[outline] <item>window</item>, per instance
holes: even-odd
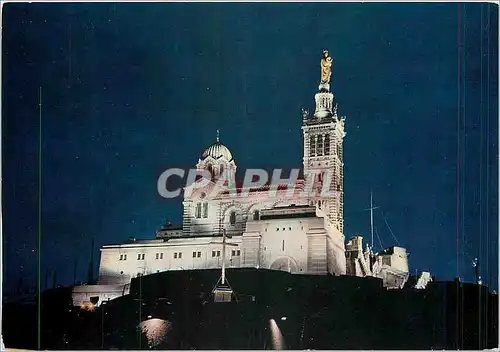
[[[217,251],[217,257],[220,257],[220,251]]]
[[[119,258],[119,260],[123,260],[123,254],[121,254]]]
[[[240,256],[240,250],[237,250],[236,252],[237,256]]]
[[[316,151],[317,156],[322,156],[323,154],[323,138],[320,134],[318,137]]]
[[[201,258],[201,252],[199,252],[201,251],[197,252],[197,257],[200,258]]]
[[[212,257],[215,257],[216,253],[215,251],[212,251]]]
[[[236,255],[236,251],[234,250],[232,250],[231,255],[234,256]]]
[[[127,260],[127,253],[126,255],[125,253],[124,258],[123,260]]]
[[[282,251],[286,250],[284,249],[285,243],[285,242],[283,239],[282,244]]]
[[[182,252],[179,252],[178,254],[178,258],[181,259],[182,257]]]
[[[124,272],[122,271],[120,273],[122,276]]]
[[[203,218],[207,218],[208,216],[208,204],[206,201],[203,205]]]
[[[236,214],[234,211],[230,213],[230,223],[231,225],[235,225],[236,221]]]
[[[144,260],[145,258],[145,254],[142,254],[142,255],[141,259]]]
[[[277,228],[276,231],[279,231],[279,228]]]
[[[201,218],[201,203],[197,203],[196,205],[196,209],[195,216],[197,218]]]
[[[253,219],[254,220],[259,220],[260,216],[259,212],[257,209],[255,212],[254,210]]]
[[[310,156],[315,156],[316,147],[315,140],[315,136],[310,136]]]
[[[291,229],[293,228],[289,227],[289,231],[293,230]]]
[[[330,139],[329,135],[325,135],[324,142],[324,155],[330,155]]]
[[[159,253],[156,253],[155,259],[159,259]]]
[[[192,257],[195,258],[196,258],[196,252],[192,252]]]
[[[175,252],[174,255],[174,259],[177,259],[177,252]]]
[[[140,260],[141,258],[141,254],[138,254],[137,256],[137,260]]]
[[[163,253],[160,253],[160,259],[163,259]]]
[[[224,171],[224,166],[222,163],[220,166],[220,174],[222,175]]]

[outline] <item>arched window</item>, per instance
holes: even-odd
[[[253,220],[258,220],[260,219],[260,215],[259,210],[255,210],[253,214]]]
[[[197,203],[196,206],[195,217],[197,218],[201,218],[201,203]]]
[[[210,164],[208,164],[206,168],[208,172],[212,175],[213,175],[213,166]]]
[[[324,142],[324,155],[330,155],[330,140],[329,135],[325,135]]]
[[[223,175],[224,171],[224,165],[222,164],[220,164],[220,175]]]
[[[208,216],[208,203],[206,202],[204,203],[203,204],[203,218],[207,218]]]
[[[310,136],[310,156],[315,156],[316,148],[315,140],[315,136],[313,135],[314,136]]]
[[[236,221],[236,214],[234,211],[230,213],[230,223],[231,225],[235,225]]]
[[[322,135],[320,135],[318,136],[316,152],[317,156],[322,156],[323,154],[323,140]]]

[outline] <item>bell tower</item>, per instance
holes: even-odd
[[[311,177],[315,175],[315,183],[321,185],[325,182],[331,182],[328,190],[337,192],[335,197],[312,199],[327,217],[328,223],[342,234],[344,225],[343,216],[343,152],[344,124],[345,118],[337,116],[337,103],[334,95],[330,90],[331,67],[333,60],[325,49],[321,61],[321,80],[315,98],[316,105],[314,113],[311,117],[307,111],[302,110],[302,126],[304,142],[303,163],[304,177]]]

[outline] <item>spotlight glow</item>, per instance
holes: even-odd
[[[95,309],[95,305],[93,303],[89,302],[83,302],[80,304],[80,308],[84,310],[90,311],[94,311]]]
[[[275,350],[280,350],[284,349],[284,343],[282,334],[277,324],[274,319],[270,319],[269,322],[271,334],[272,342],[272,348]]]
[[[154,319],[149,319],[141,322],[140,327],[142,331],[146,336],[150,348],[154,348],[158,346],[166,340],[168,332],[169,332],[172,326],[172,323],[168,321],[156,318],[152,318]]]

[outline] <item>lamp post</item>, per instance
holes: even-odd
[[[226,264],[225,266],[226,260],[226,246],[238,246],[238,244],[230,243],[227,242],[226,239],[228,236],[226,235],[226,231],[227,230],[223,229],[222,234],[222,242],[209,242],[212,244],[222,244],[222,261],[221,280],[221,284],[224,285],[226,280],[225,279],[225,272]]]
[[[214,297],[215,302],[231,302],[233,292],[229,284],[230,283],[226,284],[225,267],[226,245],[237,246],[237,244],[229,243],[226,242],[226,233],[225,228],[222,232],[222,238],[223,236],[222,242],[209,242],[215,244],[222,244],[222,262],[221,275],[220,280],[221,284],[219,287],[219,280],[217,283],[213,291]]]

